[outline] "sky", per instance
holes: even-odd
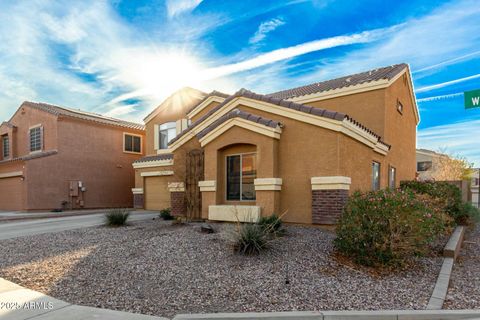
[[[231,94],[243,87],[259,93],[267,93],[402,62],[410,64],[421,121],[418,127],[417,146],[464,157],[480,167],[480,139],[476,137],[480,127],[480,108],[465,110],[462,92],[480,88],[480,7],[477,1],[363,1],[295,0],[285,1],[263,0],[224,1],[204,0],[83,0],[79,1],[33,0],[26,1],[0,0],[0,120],[8,120],[24,100],[38,101],[90,111],[139,122],[171,93],[184,86],[191,86],[208,92],[214,89]]]

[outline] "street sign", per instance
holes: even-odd
[[[478,90],[476,90],[464,92],[465,109],[478,108],[480,108],[480,89]]]

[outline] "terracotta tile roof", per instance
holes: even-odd
[[[161,155],[148,156],[138,159],[132,163],[140,163],[157,161],[164,160],[168,160],[173,159],[173,154],[159,154]]]
[[[15,128],[15,127],[12,123],[5,121],[1,123],[0,126],[4,125],[10,128]]]
[[[224,115],[215,121],[209,126],[197,134],[197,138],[201,138],[223,123],[231,119],[236,118],[240,118],[257,123],[273,128],[281,127],[282,125],[280,122],[272,120],[256,115],[237,109],[233,109],[228,113]]]
[[[311,84],[295,88],[284,90],[266,95],[268,96],[283,99],[288,99],[301,96],[347,87],[384,79],[390,80],[406,68],[409,66],[404,63],[394,65],[375,69],[338,78],[321,82]]]
[[[196,106],[200,103],[193,100],[201,101],[207,95],[205,92],[189,87],[183,87],[173,93],[168,97],[160,103],[160,105],[153,109],[144,119],[144,121],[148,122],[150,117],[154,116],[157,113],[162,109],[166,108],[173,103],[179,103],[175,100],[178,98],[180,99],[182,105],[187,104],[192,104]]]
[[[191,108],[187,111],[187,115],[188,114],[192,111],[199,105],[205,101],[210,97],[215,96],[224,98],[228,98],[229,96],[229,94],[227,94],[214,90],[205,96],[200,102],[196,104]]]
[[[337,120],[343,120],[347,115],[338,112],[307,106],[290,101],[287,101],[272,97],[268,97],[264,95],[258,94],[242,88],[234,94],[230,96],[223,102],[208,112],[180,134],[170,141],[169,145],[170,144],[176,141],[197,126],[202,122],[224,106],[234,99],[239,97],[243,97],[274,104],[287,108],[314,115]]]
[[[126,121],[114,118],[104,116],[99,114],[77,110],[72,109],[44,103],[40,103],[25,101],[21,106],[27,106],[50,113],[58,116],[59,115],[90,121],[96,122],[102,124],[109,125],[118,126],[131,129],[141,130],[145,130],[145,126],[141,124]]]
[[[26,161],[49,156],[59,153],[58,152],[57,150],[51,150],[49,151],[38,152],[19,157],[4,160],[0,161],[0,164],[11,162],[20,161]]]

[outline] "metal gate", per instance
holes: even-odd
[[[200,190],[198,185],[199,181],[204,180],[204,154],[203,150],[199,149],[195,149],[187,152],[186,163],[186,173],[185,190],[186,194],[185,196],[187,208],[187,215],[188,219],[192,220],[196,220],[201,219],[201,210],[202,206],[201,195]]]

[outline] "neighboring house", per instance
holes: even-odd
[[[480,208],[479,186],[480,184],[480,168],[476,168],[473,173],[471,183],[471,188],[470,186],[471,192],[471,197],[472,203],[475,207]]]
[[[143,125],[106,117],[96,114],[40,103],[24,102],[8,122],[0,124],[0,210],[46,210],[64,208],[86,208],[131,207],[133,203],[131,189],[134,185],[134,174],[130,164],[144,155],[145,130]]]
[[[350,193],[356,190],[368,190],[399,186],[400,180],[414,180],[416,171],[415,163],[416,129],[419,118],[408,65],[400,64],[265,95],[258,94],[242,89],[231,96],[214,91],[207,95],[193,89],[185,89],[173,95],[145,119],[147,130],[147,156],[135,162],[136,184],[133,190],[136,206],[156,210],[171,206],[173,214],[205,219],[229,221],[257,219],[261,215],[282,214],[285,222],[327,224],[335,223]],[[190,92],[189,102],[173,109],[169,106],[176,96],[185,96],[185,91]]]
[[[417,173],[418,174],[417,179],[421,181],[425,181],[436,180],[436,172],[439,172],[437,167],[441,162],[439,159],[442,157],[448,157],[448,156],[431,150],[425,149],[417,149],[416,151]]]

